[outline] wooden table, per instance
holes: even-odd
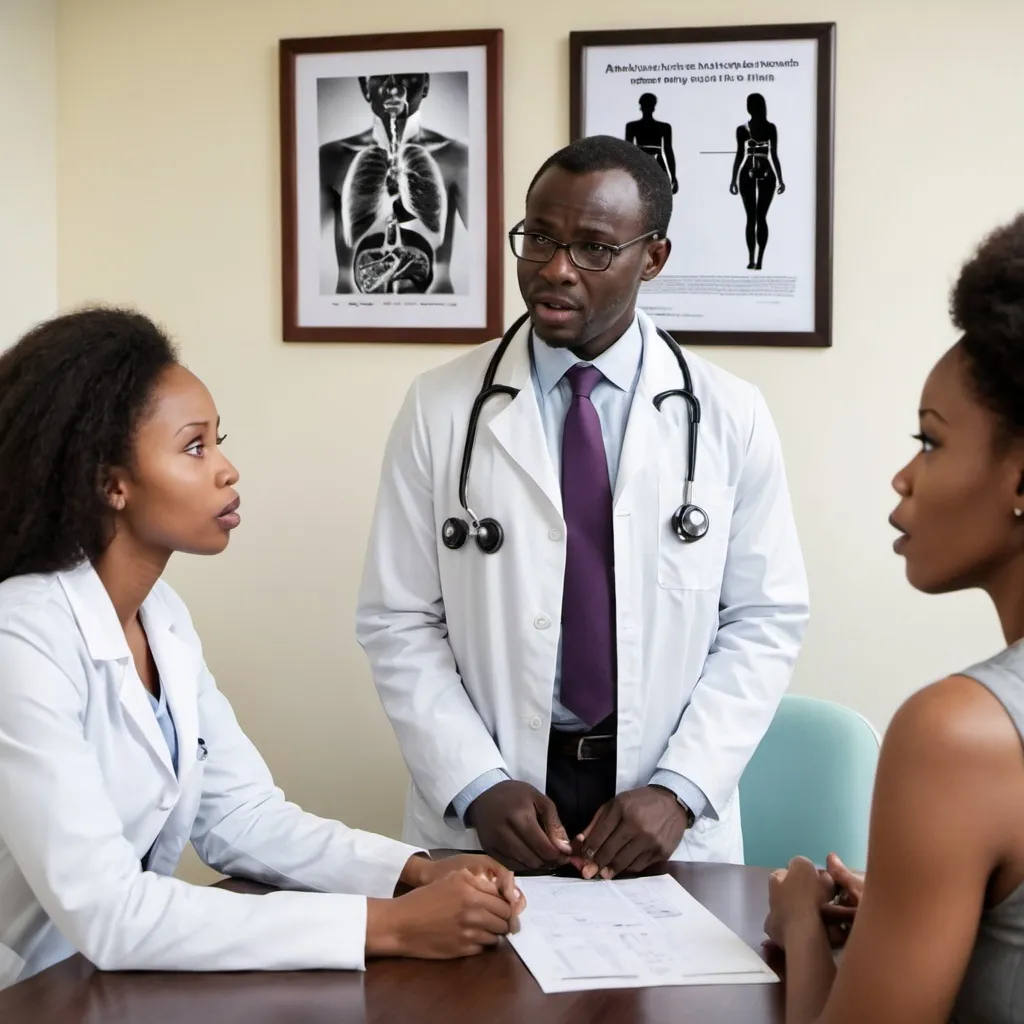
[[[0,1020],[5,1024],[205,1024],[514,1024],[783,1024],[783,985],[777,984],[659,988],[544,995],[512,949],[505,943],[469,959],[439,962],[394,959],[371,961],[366,972],[166,973],[100,973],[78,955],[0,993]],[[729,865],[676,863],[662,867],[781,972],[777,956],[762,947],[764,918],[767,910],[767,870]],[[232,880],[222,885],[242,891],[265,892],[267,888]]]

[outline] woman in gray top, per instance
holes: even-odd
[[[908,582],[926,594],[980,588],[992,598],[1008,647],[995,657],[916,692],[896,713],[884,738],[873,801],[868,866],[864,886],[833,857],[826,874],[801,857],[772,877],[766,931],[786,951],[786,1024],[1016,1024],[1024,1021],[1024,494],[1024,219],[1023,215],[991,235],[962,270],[952,293],[951,313],[961,339],[938,361],[925,384],[920,405],[920,450],[893,480],[900,500],[890,520],[900,535],[894,547],[905,559]],[[852,891],[857,913],[839,970],[834,966],[821,907],[834,896],[836,882]]]

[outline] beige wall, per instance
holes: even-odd
[[[213,670],[286,790],[314,810],[395,834],[399,825],[405,771],[352,630],[353,604],[385,433],[413,374],[457,354],[451,347],[286,345],[280,341],[277,40],[286,36],[492,26],[505,28],[506,220],[518,219],[526,182],[541,159],[567,140],[569,29],[828,20],[838,21],[834,348],[829,351],[703,350],[764,389],[781,430],[813,589],[812,625],[793,689],[848,702],[884,726],[898,702],[923,683],[990,651],[1000,642],[995,620],[978,594],[926,599],[910,590],[890,546],[891,475],[912,452],[918,389],[930,364],[953,338],[945,316],[946,292],[960,260],[982,232],[1014,212],[1020,200],[1019,41],[1024,35],[1024,7],[1011,1],[723,0],[593,0],[588,4],[552,4],[550,0],[352,3],[330,0],[64,0],[59,16],[59,280],[62,305],[96,298],[134,303],[163,320],[181,340],[187,360],[215,392],[242,478],[244,524],[226,555],[211,561],[180,558],[170,571],[200,626]],[[511,266],[507,267],[507,317],[520,309]]]
[[[0,0],[0,350],[4,349],[34,322],[53,314],[57,302],[56,261],[56,0]]]

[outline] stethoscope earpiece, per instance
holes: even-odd
[[[693,504],[684,504],[674,514],[672,518],[672,527],[679,539],[685,542],[690,542],[698,540],[706,534],[709,527],[709,518],[706,512],[698,506]]]
[[[465,521],[459,518],[451,517],[444,522],[442,529],[442,541],[447,549],[454,550],[460,549],[464,544],[469,534],[469,529]]]

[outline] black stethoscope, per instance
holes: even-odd
[[[468,505],[467,493],[472,452],[481,411],[488,400],[498,395],[506,395],[514,399],[520,390],[507,385],[495,385],[494,381],[500,362],[513,338],[530,315],[526,312],[504,334],[487,367],[482,385],[472,406],[462,458],[459,487],[459,501],[469,520],[458,517],[447,518],[442,525],[441,538],[446,548],[453,550],[461,549],[469,536],[473,536],[480,551],[485,554],[493,554],[502,547],[505,532],[495,518],[479,518]],[[660,412],[663,402],[670,397],[680,397],[687,402],[689,420],[687,468],[681,505],[672,516],[671,524],[674,532],[682,542],[697,541],[707,533],[710,519],[704,510],[692,502],[692,495],[700,418],[700,404],[693,392],[691,376],[682,352],[672,337],[659,326],[657,333],[672,351],[682,373],[684,388],[662,391],[653,398],[653,406]]]

